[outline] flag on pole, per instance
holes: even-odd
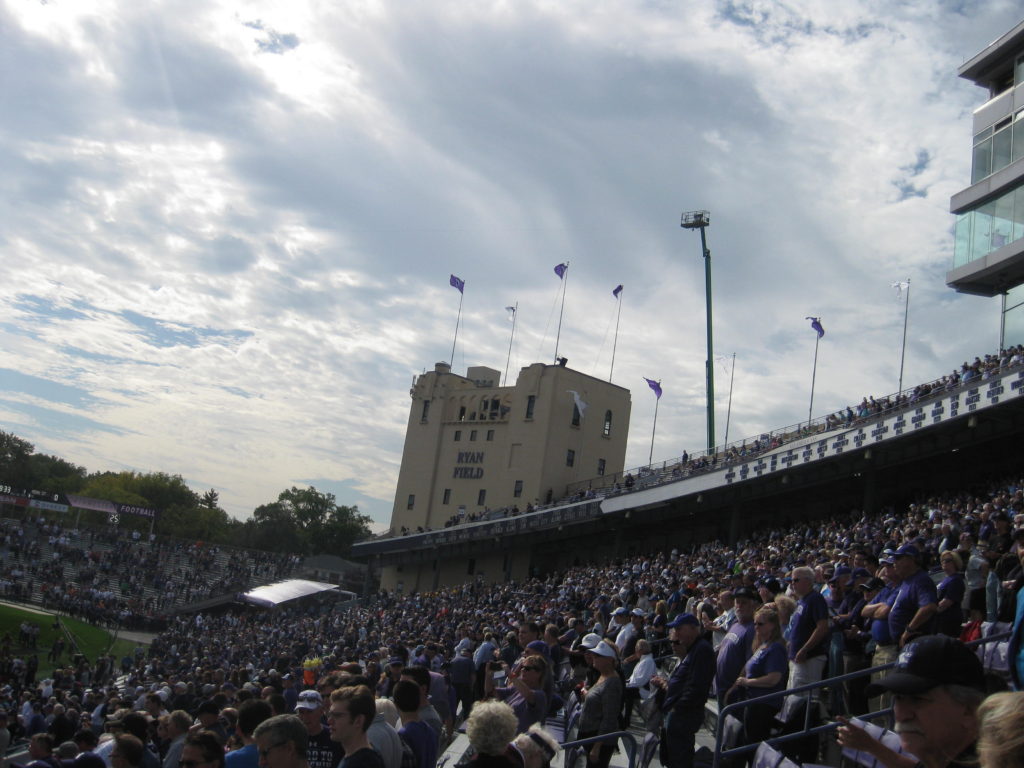
[[[464,288],[465,282],[453,274],[451,274],[450,279],[450,285],[458,290],[459,290],[460,294],[464,292]]]
[[[891,287],[895,289],[897,301],[901,300],[902,298],[903,291],[909,288],[909,280],[907,281],[898,281],[891,284]]]
[[[620,284],[612,291],[613,296],[617,299],[618,299],[620,295],[623,290],[623,286],[624,285]]]
[[[588,405],[577,391],[573,390],[567,390],[573,397],[575,406],[579,413],[581,418],[582,418]]]
[[[825,332],[820,322],[820,318],[816,317],[808,317],[810,316],[804,318],[810,320],[811,320],[811,326],[813,330],[817,332],[819,339],[825,335]]]
[[[554,271],[559,278],[563,280],[564,275],[568,268],[568,262],[564,263],[560,263],[554,267]]]
[[[644,378],[648,385],[655,394],[658,401],[662,395],[662,388],[660,382],[649,379],[645,377]]]
[[[505,308],[508,313],[508,319],[510,322],[515,319],[516,309],[514,306],[506,306]]]

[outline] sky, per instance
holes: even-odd
[[[626,467],[647,463],[656,402],[643,377],[663,382],[653,452],[656,461],[705,447],[705,270],[697,232],[679,227],[683,211],[710,210],[718,437],[736,440],[807,419],[816,339],[806,316],[822,318],[813,407],[815,417],[898,389],[904,308],[891,283],[911,279],[904,385],[933,379],[998,346],[999,300],[957,295],[944,285],[953,258],[949,197],[970,182],[971,112],[987,99],[984,90],[956,77],[956,68],[1022,19],[1018,3],[927,0],[709,0],[693,3],[635,0],[262,2],[258,0],[0,0],[0,427],[90,469],[178,473],[198,492],[214,488],[227,512],[242,519],[292,485],[313,485],[370,515],[378,529],[389,522],[415,375],[451,358],[460,297],[448,276],[466,281],[453,369],[482,364],[505,372],[511,328],[505,306],[519,305],[510,369],[553,360],[562,287],[565,301],[559,347],[570,367],[603,379],[611,379],[633,393]],[[616,336],[616,284],[624,285]],[[570,262],[564,285],[552,267]]]

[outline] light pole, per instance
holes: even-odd
[[[681,228],[700,230],[702,250],[705,268],[706,316],[707,350],[706,369],[707,411],[707,451],[710,456],[715,450],[714,387],[713,358],[712,305],[711,255],[706,243],[705,229],[710,224],[710,215],[707,209],[683,213],[681,219]]]

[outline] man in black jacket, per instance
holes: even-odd
[[[653,677],[651,682],[665,692],[661,711],[665,714],[664,727],[664,756],[662,761],[666,768],[692,768],[696,733],[703,721],[704,711],[715,669],[715,655],[711,644],[701,637],[701,624],[693,614],[684,613],[677,616],[668,624],[670,641],[675,654],[680,660],[667,681],[661,677]]]

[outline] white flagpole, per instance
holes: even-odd
[[[569,268],[569,261],[564,262],[565,268],[562,277],[561,277],[563,293],[560,311],[558,328],[556,336],[555,363],[558,363],[558,355],[561,329],[564,310],[564,305],[567,288],[567,279]]]
[[[515,306],[511,308],[513,313],[512,322],[512,327],[509,346],[503,383],[504,386],[507,386],[507,377],[510,360],[511,351],[513,342],[517,319],[518,311],[518,302],[516,302]]]
[[[653,452],[656,430],[658,410],[658,407],[660,403],[660,397],[656,397],[656,407],[653,422],[651,446],[649,456],[649,467],[653,461]],[[660,379],[658,383],[660,384]]]
[[[816,369],[818,354],[818,348],[821,336],[816,333],[814,361],[812,372],[812,378],[810,400],[808,422],[808,429],[810,429],[814,395],[816,375]],[[820,322],[820,318],[818,318],[819,324]]]
[[[615,334],[613,342],[613,350],[609,375],[609,381],[611,383],[614,366],[615,357],[617,345],[617,337],[619,329],[619,322],[621,314],[622,298],[624,289],[619,291],[617,298],[618,305]]]
[[[905,315],[904,320],[902,344],[900,368],[899,381],[897,393],[902,392],[903,388],[904,365],[908,322],[909,310],[910,284],[909,276],[906,281]]]
[[[734,352],[732,356],[732,364],[728,402],[727,413],[727,418],[725,430],[724,446],[728,446],[728,441],[729,427],[731,415],[731,403],[733,391],[733,387],[735,368],[736,353]]]
[[[450,367],[454,370],[454,357],[459,326],[461,318],[461,312],[464,295],[464,281],[463,283],[463,290],[460,290],[460,301],[455,332],[453,343]]]

